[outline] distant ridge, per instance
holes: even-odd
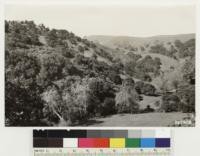
[[[151,38],[155,38],[159,37],[157,38],[162,37],[180,37],[191,36],[195,36],[195,33],[189,33],[185,34],[176,34],[172,35],[174,34],[170,35],[160,35],[146,36],[147,37],[143,36],[133,36],[119,35],[114,36],[116,35],[93,35],[85,36],[84,38],[99,37],[106,37],[110,38],[108,37],[113,38],[136,38],[140,39],[138,38],[143,39]]]
[[[141,46],[145,44],[151,44],[156,42],[157,41],[165,43],[168,42],[174,42],[175,40],[179,40],[182,42],[184,42],[190,39],[195,38],[195,34],[193,33],[189,33],[191,34],[185,34],[167,35],[160,35],[147,37],[143,37],[125,36],[116,36],[96,35],[86,36],[85,38],[94,42],[96,42],[109,47],[114,48],[120,46],[129,46],[127,45],[136,46]]]

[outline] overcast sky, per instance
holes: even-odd
[[[158,7],[148,6],[150,7],[144,6],[145,7],[137,6],[107,6],[65,5],[18,5],[7,5],[5,11],[5,16],[7,20],[34,20],[38,24],[42,23],[51,28],[66,29],[69,31],[71,31],[80,36],[97,35],[106,35],[129,36],[136,36],[140,37],[158,35],[164,35],[190,33],[195,33],[195,7],[191,5],[185,6],[162,6]]]

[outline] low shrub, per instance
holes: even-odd
[[[175,112],[179,111],[180,107],[179,109],[180,104],[180,100],[178,96],[176,95],[171,94],[167,95],[167,94],[163,96],[162,99],[162,107],[165,112]]]

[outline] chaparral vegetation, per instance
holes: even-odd
[[[124,123],[128,122],[126,116],[132,115],[134,119],[141,116],[139,120],[144,127],[145,117],[153,120],[158,119],[156,126],[168,126],[174,121],[180,119],[180,114],[195,114],[195,38],[194,34],[179,35],[171,36],[169,41],[168,36],[159,37],[143,40],[136,44],[130,40],[129,44],[121,44],[118,37],[112,37],[109,41],[107,36],[90,36],[83,38],[77,36],[72,32],[65,30],[51,29],[43,25],[37,25],[32,21],[5,21],[5,120],[7,126],[69,126],[86,125],[92,122],[97,126],[99,119],[115,118],[118,115],[124,115]],[[169,113],[178,114],[178,119],[176,115],[168,121],[167,116]],[[124,125],[128,126],[139,126],[133,122]],[[112,120],[114,124],[120,126],[120,120],[118,125],[118,120]],[[158,114],[165,114],[165,117],[160,119]],[[113,126],[107,125],[101,122],[100,126]],[[121,42],[124,38],[120,38]]]

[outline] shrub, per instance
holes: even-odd
[[[158,76],[160,72],[160,70],[161,62],[159,58],[155,58],[154,60],[151,56],[148,55],[144,57],[146,58],[140,59],[138,59],[142,56],[138,55],[132,56],[132,53],[130,57],[130,58],[134,58],[129,61],[125,63],[124,68],[125,71],[128,75],[133,76],[136,78],[141,79],[141,80],[150,82],[152,79],[150,75],[148,74],[152,73],[155,75],[153,76]]]
[[[164,46],[163,44],[157,44],[155,45],[150,47],[150,48],[149,52],[154,53],[156,53],[164,55],[168,55],[168,51]]]
[[[114,98],[105,98],[104,102],[102,103],[101,110],[101,115],[106,116],[104,115],[109,115],[115,113],[115,102]]]
[[[36,81],[36,78],[39,73],[40,69],[40,64],[38,59],[34,56],[25,51],[21,51],[15,50],[17,51],[7,51],[6,58],[6,79],[14,84],[18,85],[22,88],[27,88],[33,85],[35,85]]]
[[[138,93],[139,94],[143,94],[148,96],[152,96],[156,95],[156,88],[152,85],[147,83],[141,82],[143,81],[138,81],[137,83],[136,81],[135,88]]]
[[[140,111],[143,113],[148,113],[156,111],[152,108],[150,107],[152,106],[148,105],[147,106],[144,110]]]
[[[70,58],[74,58],[76,52],[73,50],[74,49],[62,47],[60,50],[62,55],[65,57]]]
[[[140,49],[141,51],[145,51],[145,47],[141,46]]]
[[[143,94],[144,92],[143,93],[144,82],[140,81],[139,81],[137,82],[136,82],[135,86],[135,90],[136,90],[138,94]]]
[[[43,110],[43,102],[38,94],[36,89],[29,86],[30,87],[25,88],[18,86],[20,85],[9,83],[11,82],[6,81],[5,92],[5,117],[7,121],[8,121],[7,126],[41,126],[41,120],[43,117],[42,108]]]
[[[84,52],[84,47],[83,47],[79,45],[78,47],[78,51],[82,53]]]
[[[127,55],[135,62],[141,58],[142,58],[142,56],[138,54],[134,54],[133,52],[128,52],[128,54]]]
[[[178,96],[176,95],[171,94],[167,95],[168,94],[164,95],[163,94],[162,101],[162,107],[165,112],[172,112],[176,111],[175,112],[179,110],[180,102],[180,100]]]
[[[151,76],[149,74],[145,74],[145,73],[141,75],[141,80],[149,82],[153,81],[152,80]]]
[[[95,52],[97,54],[100,56],[105,58],[111,61],[112,61],[113,58],[111,54],[107,51],[103,49],[96,49]]]
[[[77,40],[75,38],[71,38],[70,41],[73,45],[77,45]]]
[[[84,50],[89,50],[89,47],[85,46],[84,45]]]
[[[106,82],[102,79],[98,78],[90,78],[88,84],[88,90],[89,88],[88,95],[88,99],[87,97],[88,103],[87,109],[89,113],[89,114],[94,116],[100,115],[104,112],[108,112],[106,114],[112,111],[107,109],[108,104],[113,105],[113,103],[111,99],[114,99],[114,93],[113,86],[110,84]],[[115,109],[111,107],[110,107],[110,109]]]
[[[146,57],[141,60],[138,61],[136,67],[138,72],[139,71],[141,73],[148,74],[150,72],[155,74],[156,76],[159,72],[161,63],[159,58],[157,58],[153,59],[151,56],[147,55]]]
[[[90,47],[91,44],[90,41],[89,41],[86,39],[82,39],[82,42],[88,47]]]
[[[6,119],[10,120],[9,121],[9,124],[13,126],[19,126],[17,125],[24,126],[39,125],[40,123],[40,119],[42,119],[42,111],[43,105],[42,101],[40,97],[40,89],[38,85],[36,83],[36,78],[40,70],[40,67],[38,59],[36,57],[29,54],[25,52],[17,51],[6,51],[6,67],[5,74],[6,78],[5,89],[6,95],[5,99]],[[34,122],[39,122],[37,123]]]
[[[143,90],[143,94],[150,96],[152,96],[156,94],[156,89],[153,85],[149,84],[145,83],[147,84],[144,84]]]
[[[119,60],[115,60],[115,61],[112,65],[112,70],[114,70],[117,74],[118,72],[118,74],[123,72],[124,66],[121,62],[120,58]]]
[[[193,56],[193,58],[186,60],[186,61],[182,68],[183,74],[183,79],[187,82],[191,84],[194,84],[195,82],[195,59]]]
[[[184,86],[180,86],[178,91],[177,94],[179,96],[181,104],[181,106],[180,106],[182,111],[185,112],[195,112],[195,86],[191,85],[182,85]]]
[[[58,39],[57,34],[57,33],[55,29],[52,29],[52,30],[48,32],[47,37],[47,42],[49,46],[54,47],[58,44],[57,41],[57,37]]]
[[[128,63],[127,61],[124,65],[124,67],[125,73],[131,76],[139,76],[135,74],[136,72],[135,66],[136,68],[136,62],[134,61],[129,61]]]
[[[179,56],[182,58],[190,56],[190,57],[194,57],[195,53],[195,39],[191,39],[189,40],[184,43],[183,44],[179,49]]]
[[[47,55],[49,54],[45,55],[44,54],[42,58],[41,59],[41,69],[39,74],[37,78],[37,81],[40,86],[47,86],[53,81],[63,78],[64,73],[66,73],[67,72],[62,69],[66,69],[66,66],[71,64],[70,63],[70,62],[65,59],[65,58],[60,55],[56,54]]]
[[[33,22],[33,21],[22,22],[10,21],[6,21],[5,24],[5,29],[7,37],[9,37],[9,39],[6,39],[6,45],[9,45],[10,48],[17,48],[15,47],[24,48],[29,48],[30,45],[35,45],[39,46],[42,44],[39,41],[38,30]]]
[[[114,71],[110,71],[108,74],[108,76],[110,79],[112,81],[116,84],[118,85],[122,84],[122,80],[120,76],[121,75],[119,75]]]

